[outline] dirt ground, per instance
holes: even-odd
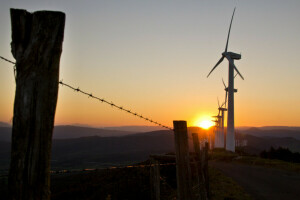
[[[281,170],[280,169],[268,168],[260,166],[254,166],[243,164],[234,163],[228,162],[214,161],[210,161],[209,165],[218,169],[226,175],[230,177],[244,188],[249,194],[253,199],[260,200],[266,200],[270,199],[275,200],[291,200],[300,199],[300,173]]]

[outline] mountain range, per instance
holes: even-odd
[[[65,125],[61,125],[59,126],[55,126],[54,129],[53,135],[53,139],[67,139],[85,137],[93,136],[106,137],[112,137],[123,136],[127,135],[136,134],[136,132],[132,132],[119,130],[111,130],[95,128]],[[0,127],[0,141],[3,141],[10,142],[11,138],[11,127]]]
[[[72,126],[56,126],[54,130],[52,152],[52,168],[74,168],[93,167],[110,166],[118,164],[126,164],[139,161],[146,160],[150,154],[159,154],[163,153],[174,152],[174,136],[172,131],[168,130],[163,130],[141,133],[119,130],[109,130],[96,128]],[[258,154],[262,151],[268,149],[272,146],[276,148],[280,146],[287,148],[295,152],[300,152],[300,131],[296,130],[275,129],[273,130],[264,130],[260,128],[251,128],[238,131],[243,139],[247,141],[247,145],[243,148],[247,153],[254,154]],[[10,148],[11,127],[0,127],[0,169],[8,168]],[[189,138],[189,144],[193,144],[190,136]]]
[[[244,134],[260,137],[272,137],[281,138],[290,137],[295,139],[300,140],[300,129],[292,128],[294,129],[286,129],[283,127],[275,129],[271,129],[271,127],[266,129],[260,128],[255,128],[254,127],[244,130],[239,131]]]
[[[68,168],[93,167],[109,166],[117,164],[126,164],[146,160],[150,154],[162,154],[170,152],[174,152],[174,137],[171,131],[154,131],[156,132],[151,132],[114,137],[103,137],[95,136],[66,139],[54,139],[52,146],[52,168],[61,167]],[[7,168],[8,167],[10,151],[10,143],[8,142],[0,141],[0,169]]]

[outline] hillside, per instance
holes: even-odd
[[[278,148],[276,147],[280,147],[289,148],[291,151],[296,152],[300,152],[300,140],[290,137],[281,137],[283,138],[275,137],[259,137],[245,134],[241,137],[245,140],[247,140],[247,146],[243,147],[245,152],[249,153],[250,154],[259,154],[262,150],[267,150],[271,147]]]
[[[76,138],[93,136],[106,137],[124,136],[126,135],[135,134],[136,132],[123,131],[119,130],[109,130],[96,128],[86,127],[74,126],[66,125],[63,125],[59,126],[55,126],[54,129],[53,135],[53,139],[65,139]],[[0,127],[0,141],[3,141],[10,142],[11,138],[11,127]]]
[[[99,127],[99,128],[107,130],[116,130],[132,132],[140,133],[143,132],[150,132],[154,131],[165,130],[164,128],[157,126],[115,126],[113,127]]]
[[[174,151],[174,137],[172,131],[157,131],[142,133],[135,133],[123,131],[109,130],[85,127],[71,126],[56,126],[54,132],[54,136],[52,152],[52,166],[57,168],[70,167],[95,167],[129,163],[147,159],[149,154],[164,153]],[[292,135],[298,137],[298,131],[279,130],[275,131],[255,129],[253,128],[242,132],[243,139],[247,141],[247,146],[243,147],[246,152],[250,154],[258,154],[264,150],[268,150],[272,145],[275,149],[280,146],[287,148],[294,152],[300,152],[300,141],[292,137],[286,137],[285,135]],[[7,169],[10,149],[10,140],[11,128],[7,127],[0,127],[0,166]],[[191,138],[189,141],[191,151],[193,149]],[[250,133],[245,135],[245,132]],[[259,135],[259,137],[254,135]]]
[[[0,127],[11,127],[11,124],[5,122],[1,122],[0,120]]]
[[[97,136],[85,137],[70,139],[54,139],[52,147],[52,167],[57,168],[55,167],[61,168],[70,167],[75,168],[108,166],[125,163],[130,163],[147,159],[150,154],[166,153],[174,150],[174,139],[171,131],[157,131],[117,137],[101,137]],[[10,143],[0,141],[0,163],[3,169],[8,166],[10,150]]]
[[[52,153],[53,165],[51,166],[66,166],[70,167],[75,165],[78,166],[96,166],[109,165],[112,163],[122,163],[139,161],[147,159],[150,154],[163,153],[174,151],[174,145],[173,136],[170,131],[156,131],[154,132],[144,133],[120,137],[87,137],[72,139],[54,140]]]
[[[240,132],[245,134],[260,137],[278,137],[276,138],[290,137],[300,140],[300,129],[296,129],[296,127],[294,130],[283,127],[281,127],[277,129],[271,129],[271,127],[267,128],[255,128],[253,127],[248,129],[242,130],[240,130]]]

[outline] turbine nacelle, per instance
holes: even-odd
[[[217,108],[221,111],[227,111],[227,109],[225,108],[219,107],[221,108]]]
[[[228,88],[227,86],[224,90],[227,92],[228,92]],[[235,94],[238,90],[236,89],[234,89]]]
[[[222,55],[224,57],[226,57],[227,54],[232,60],[240,60],[241,58],[241,54],[239,54],[232,52],[223,52]]]

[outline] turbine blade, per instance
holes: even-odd
[[[216,67],[224,60],[224,56],[223,55],[220,59],[210,72],[207,76],[208,78],[209,76]]]
[[[223,102],[220,108],[224,108],[223,107],[225,103],[226,102]]]
[[[220,107],[219,100],[217,96],[218,106],[219,107]]]
[[[235,65],[233,65],[235,70],[236,70],[239,76],[244,80],[244,78],[238,70]]]
[[[235,79],[236,77],[238,74],[238,73],[234,76]]]
[[[225,99],[225,107],[226,109],[227,98],[227,94],[228,92],[226,90]]]
[[[222,81],[225,88],[226,90],[227,87],[222,77]]]
[[[227,40],[225,50],[226,53],[227,51],[228,45],[230,33],[232,23],[235,11],[236,8],[234,8],[233,14],[231,20],[230,27],[229,28]]]

